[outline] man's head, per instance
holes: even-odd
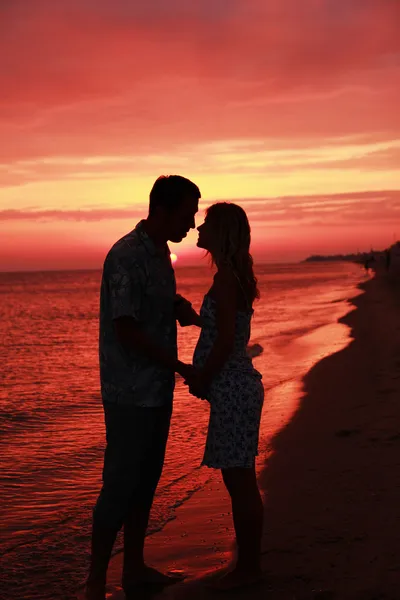
[[[162,225],[163,231],[166,239],[176,243],[180,242],[187,234],[189,230],[195,228],[195,221],[194,217],[198,210],[198,202],[201,195],[199,188],[193,182],[188,179],[178,175],[171,175],[169,176],[161,176],[156,180],[150,193],[149,213],[149,217]]]

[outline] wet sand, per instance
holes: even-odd
[[[228,593],[212,592],[204,584],[216,569],[230,566],[233,534],[228,497],[216,472],[209,484],[178,509],[174,520],[146,541],[146,554],[149,563],[163,570],[182,569],[187,576],[185,582],[160,592],[137,590],[131,599],[150,598],[189,600],[211,599],[224,597],[275,600],[400,600],[400,286],[378,276],[361,285],[365,293],[351,300],[356,308],[341,320],[351,328],[352,341],[346,348],[318,362],[305,376],[303,394],[299,407],[292,419],[273,439],[271,454],[258,479],[265,497],[265,529],[263,539],[263,563],[266,581],[251,588]],[[125,596],[119,587],[122,558],[120,554],[112,560],[109,573],[109,598],[122,600]]]

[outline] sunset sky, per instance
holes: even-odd
[[[246,208],[252,227],[253,251],[256,261],[298,261],[309,254],[353,251],[389,246],[400,233],[400,0],[145,0],[1,0],[0,9],[0,270],[17,270],[100,267],[110,245],[146,216],[149,190],[158,175],[176,173],[192,178],[203,192],[198,223],[206,206],[217,200],[234,200]],[[196,247],[194,231],[181,245],[171,245],[181,264],[200,261],[202,254]]]

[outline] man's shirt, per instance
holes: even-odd
[[[111,248],[104,262],[100,303],[100,334],[99,344],[101,389],[103,402],[146,407],[164,406],[172,403],[176,375],[170,370],[158,364],[141,352],[140,348],[124,348],[116,336],[113,320],[119,317],[128,316],[133,318],[140,326],[143,332],[156,344],[161,346],[173,356],[177,357],[177,332],[174,305],[176,290],[176,284],[168,247],[158,248],[147,234],[141,221],[134,230],[123,237]]]

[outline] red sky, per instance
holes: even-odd
[[[257,260],[283,261],[300,259],[311,253],[353,251],[389,245],[400,232],[400,4],[399,0],[204,0],[192,3],[185,0],[5,0],[0,5],[0,270],[100,267],[110,245],[146,215],[149,189],[158,174],[178,173],[194,179],[202,191],[202,210],[215,200],[235,200],[248,211],[253,233],[253,254]],[[194,248],[195,234],[173,249],[181,262],[200,260],[202,253]]]

